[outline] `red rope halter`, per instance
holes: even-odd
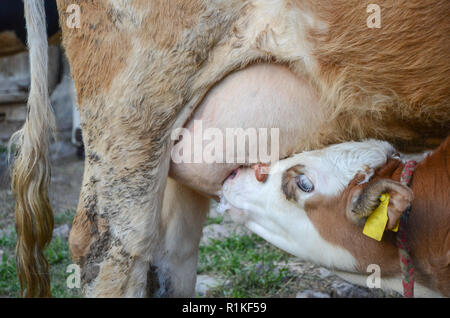
[[[410,205],[403,213],[400,220],[399,229],[397,235],[397,246],[399,250],[400,262],[403,277],[402,282],[404,294],[404,298],[410,298],[414,297],[414,284],[415,280],[414,275],[414,266],[410,254],[410,249],[407,242],[406,229],[407,224],[410,211]],[[411,160],[406,163],[401,174],[400,182],[408,187],[410,185],[413,174],[417,164],[417,161]]]

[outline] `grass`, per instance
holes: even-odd
[[[275,263],[283,263],[287,261],[289,255],[266,243],[263,239],[253,235],[239,236],[235,235],[223,240],[212,240],[209,246],[200,246],[198,273],[222,278],[224,283],[212,290],[209,296],[216,297],[275,297],[287,292],[289,288],[289,281],[294,278],[287,268],[282,266],[276,266]],[[67,266],[73,263],[68,248],[67,240],[59,237],[54,237],[45,253],[50,265],[51,287],[53,297],[63,298],[70,297],[80,297],[82,292],[78,289],[70,289],[66,287],[66,280],[69,274],[66,273]],[[12,225],[0,238],[0,250],[4,251],[0,264],[0,297],[19,297],[19,285],[16,274],[14,252],[16,241],[16,234]],[[68,210],[55,216],[55,226],[71,223],[73,218],[73,211]],[[209,218],[206,224],[220,224],[223,220],[222,216],[214,218]]]
[[[81,292],[77,289],[70,289],[66,287],[66,280],[69,274],[66,273],[67,266],[73,263],[69,251],[67,241],[60,237],[54,237],[45,253],[47,259],[50,265],[51,286],[52,296],[58,298],[66,298],[81,297]],[[16,241],[16,233],[12,227],[8,234],[4,234],[0,238],[0,248],[4,251],[3,256],[0,262],[0,296],[7,297],[18,297],[20,289],[16,273],[14,252]]]
[[[54,221],[55,227],[65,224],[72,224],[76,211],[72,210],[66,210],[66,211],[59,213],[54,216]]]
[[[235,235],[224,240],[213,240],[211,244],[207,246],[200,246],[198,274],[202,274],[207,273],[207,274],[221,277],[225,282],[212,290],[210,296],[215,297],[276,297],[286,293],[289,288],[289,281],[296,279],[289,271],[287,266],[276,266],[275,263],[286,263],[289,255],[276,248],[271,246],[262,239],[254,235],[248,236],[249,235],[239,236]]]
[[[223,216],[220,216],[216,217],[208,217],[207,221],[205,222],[205,226],[213,224],[218,224],[223,223],[221,222],[225,219],[224,218]]]

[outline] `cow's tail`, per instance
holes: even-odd
[[[51,297],[50,289],[49,266],[43,252],[51,240],[53,228],[53,215],[48,196],[50,177],[49,147],[55,130],[55,122],[49,99],[48,82],[48,49],[44,0],[24,0],[25,14],[28,36],[31,81],[26,121],[22,129],[13,135],[10,142],[10,150],[15,148],[15,162],[12,170],[11,181],[12,190],[16,200],[15,213],[15,218],[17,234],[16,259],[17,272],[21,287],[21,296],[30,297]]]

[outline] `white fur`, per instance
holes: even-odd
[[[29,60],[31,81],[27,105],[28,109],[28,113],[26,122],[22,129],[12,135],[9,145],[9,149],[14,144],[19,145],[26,158],[32,151],[37,139],[41,142],[41,150],[47,153],[49,147],[51,134],[55,132],[55,121],[53,111],[50,104],[50,100],[48,88],[48,45],[46,27],[44,2],[26,0],[24,4],[28,34],[27,39],[29,50]],[[35,165],[37,158],[35,154],[33,160]],[[30,126],[30,122],[36,123]]]
[[[356,261],[349,251],[329,243],[322,238],[307,216],[304,210],[304,204],[307,198],[318,193],[329,196],[337,195],[343,190],[353,178],[357,172],[366,170],[367,166],[374,169],[384,164],[389,156],[394,152],[394,148],[388,143],[374,140],[369,140],[362,142],[352,142],[335,145],[319,150],[302,153],[277,163],[271,168],[269,177],[265,183],[257,182],[252,169],[242,169],[235,178],[226,181],[223,188],[224,197],[235,209],[231,211],[235,218],[243,223],[253,231],[275,245],[305,260],[311,261],[321,265],[346,271],[355,271]],[[281,183],[283,172],[296,165],[304,165],[306,174],[315,185],[315,190],[311,193],[301,193],[297,202],[288,201],[282,191]]]
[[[286,1],[272,0],[259,0],[251,2],[255,9],[252,10],[251,17],[252,22],[245,31],[244,36],[250,40],[259,39],[262,37],[263,41],[259,43],[259,49],[292,59],[296,60],[301,59],[309,71],[313,72],[317,64],[312,55],[312,49],[310,41],[307,40],[307,28],[314,28],[326,31],[327,27],[324,23],[320,21],[309,12],[296,8],[288,7]]]

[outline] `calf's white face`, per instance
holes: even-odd
[[[354,271],[357,262],[350,252],[323,239],[305,212],[305,203],[311,198],[317,195],[331,197],[340,194],[354,177],[358,173],[370,174],[374,169],[383,165],[394,152],[394,148],[389,143],[373,140],[369,140],[362,142],[352,142],[335,145],[319,150],[302,153],[281,161],[270,167],[268,178],[264,183],[257,180],[253,169],[247,168],[239,169],[235,175],[227,179],[223,187],[223,197],[231,206],[230,212],[234,219],[245,224],[249,229],[280,248],[305,260],[312,261],[321,265],[347,271]]]

